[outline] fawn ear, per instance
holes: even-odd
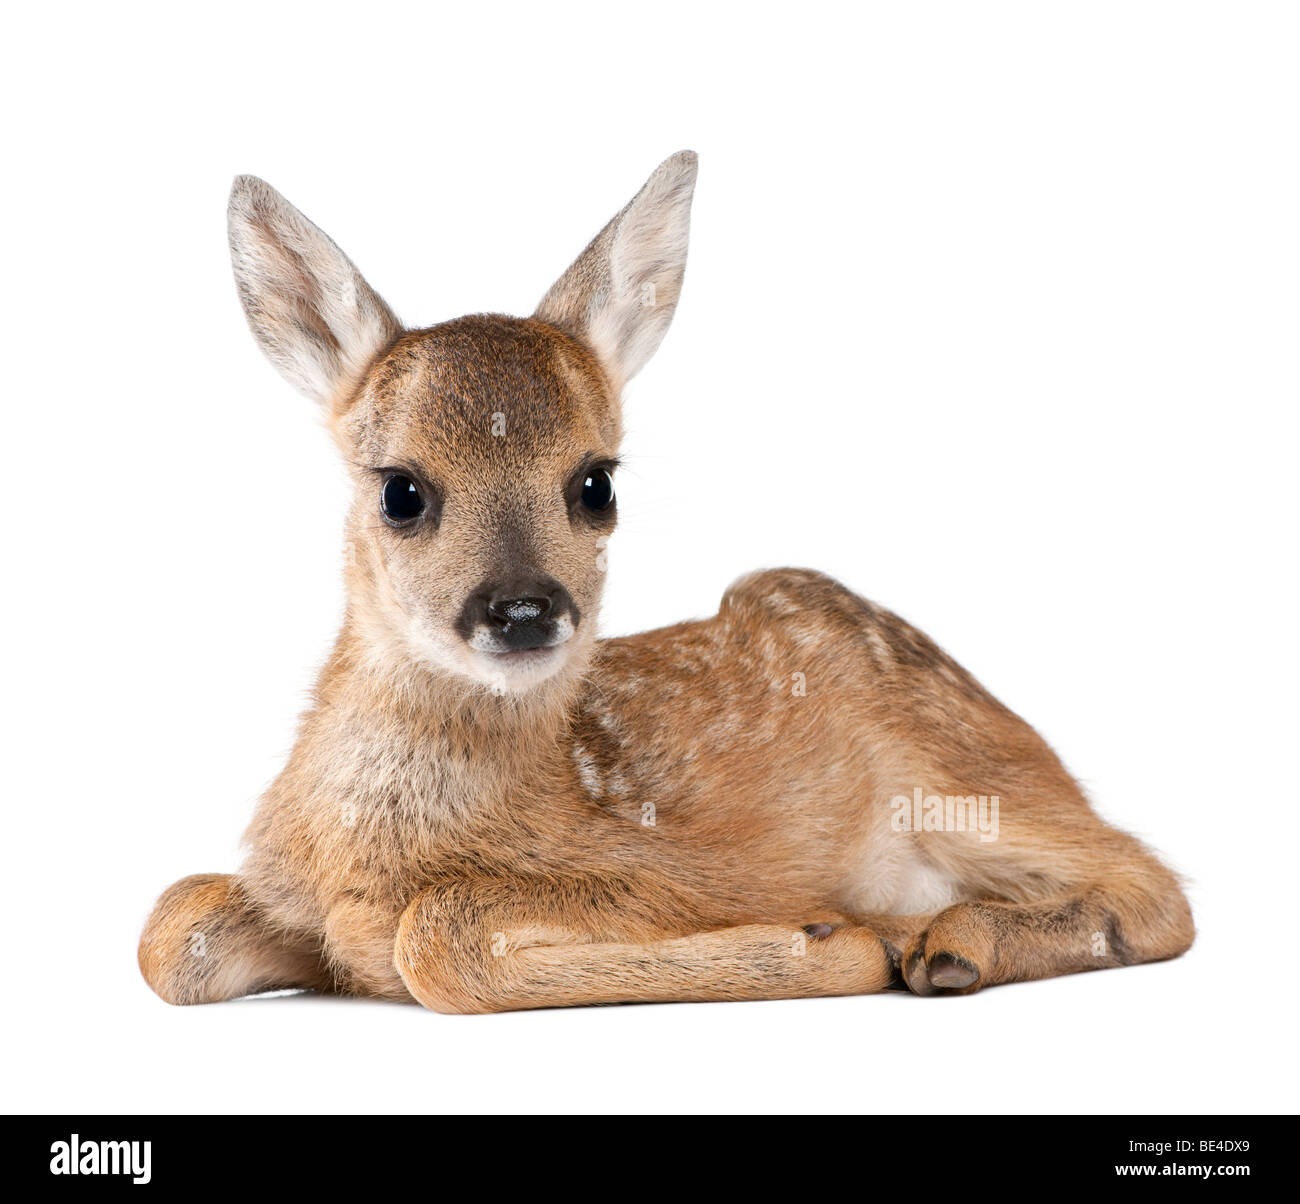
[[[293,386],[319,402],[326,403],[341,385],[364,369],[376,352],[400,333],[401,327],[391,311],[332,240],[265,182],[253,176],[238,176],[233,183],[228,210],[229,241],[240,300],[251,329],[263,352]]]
[[[688,244],[690,208],[697,170],[697,155],[683,150],[664,161],[628,205],[608,224],[543,298],[534,316],[579,336],[593,349],[618,391],[656,351],[674,314],[683,278]]]

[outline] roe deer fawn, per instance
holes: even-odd
[[[152,989],[170,1003],[207,1003],[276,988],[309,988],[409,1000],[452,1013],[633,1001],[751,1000],[874,992],[901,985],[920,995],[971,993],[983,986],[1175,957],[1193,942],[1193,920],[1177,879],[1138,840],[1103,823],[1047,744],[921,632],[821,574],[792,568],[756,573],[731,586],[714,617],[618,640],[595,638],[605,542],[616,521],[612,475],[620,443],[620,391],[661,343],[682,287],[696,158],[685,151],[666,160],[524,319],[483,314],[407,331],[334,243],[260,179],[237,178],[229,204],[230,240],[239,295],[256,340],[285,377],[321,405],[356,485],[348,521],[347,614],[287,766],[257,807],[240,873],[189,876],[162,894],[140,939],[139,964]]]

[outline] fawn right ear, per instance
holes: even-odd
[[[664,161],[628,205],[616,215],[544,297],[534,316],[582,338],[596,354],[617,391],[643,366],[660,344],[675,310],[684,274],[689,232],[690,209],[698,163],[694,151],[681,151]]]
[[[383,347],[402,331],[397,319],[335,243],[265,182],[253,176],[238,176],[233,183],[228,210],[229,241],[240,300],[254,336],[268,358],[292,385],[324,405],[344,382],[354,379]]]

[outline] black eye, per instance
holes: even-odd
[[[410,477],[400,474],[392,474],[385,479],[381,492],[381,508],[384,516],[391,524],[402,525],[409,523],[420,516],[425,511],[425,501],[416,483]]]
[[[603,512],[609,509],[614,500],[614,489],[611,475],[605,468],[593,469],[584,480],[580,497],[581,502],[587,509],[597,512]]]

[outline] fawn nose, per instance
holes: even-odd
[[[567,590],[555,579],[544,577],[517,579],[483,586],[468,599],[456,626],[464,638],[472,642],[484,637],[490,638],[489,650],[527,650],[562,642],[578,623],[577,611]],[[568,631],[562,630],[566,618]]]
[[[488,600],[486,611],[489,619],[499,627],[504,628],[534,624],[545,618],[551,610],[552,602],[550,597],[540,595],[520,597],[494,596]]]

